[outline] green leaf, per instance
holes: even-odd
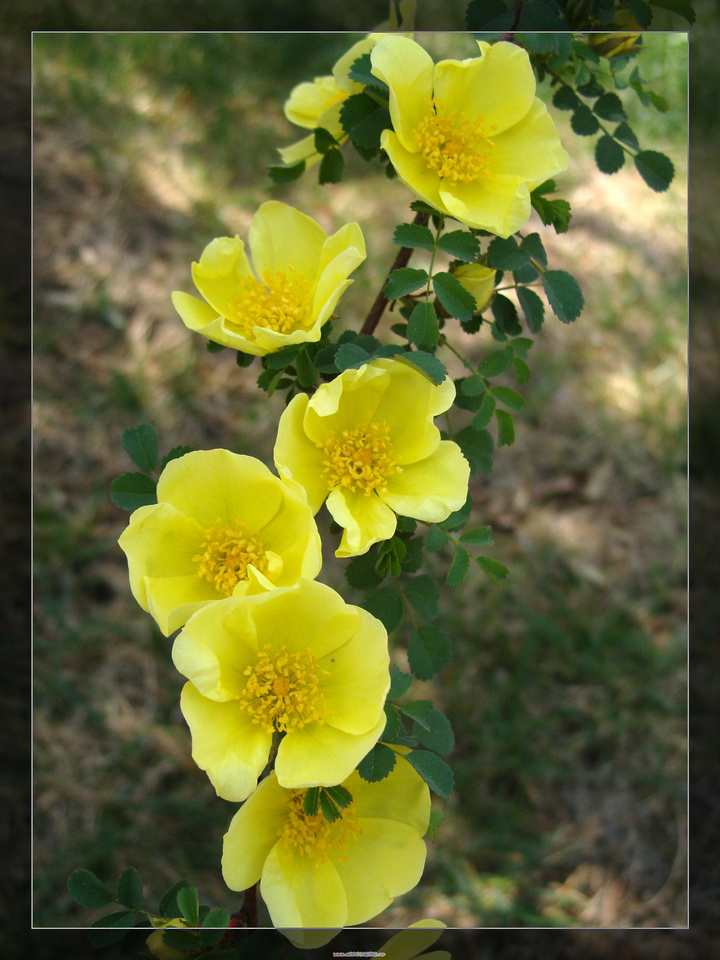
[[[137,426],[124,431],[122,439],[123,447],[135,464],[142,470],[148,472],[153,471],[156,465],[158,456],[158,437],[156,429],[150,423],[143,423]]]
[[[404,714],[414,720],[423,729],[428,732],[433,728],[429,718],[430,718],[433,708],[431,701],[420,700],[410,702],[405,704],[399,708]]]
[[[302,349],[299,353],[296,360],[295,365],[298,380],[301,386],[307,388],[313,387],[317,381],[318,373],[306,349]]]
[[[210,340],[205,343],[207,353],[212,354],[217,353],[222,351],[226,349],[225,345]]]
[[[648,90],[646,94],[651,105],[661,112],[667,112],[669,108],[669,105],[666,99],[653,92]]]
[[[567,271],[551,270],[546,270],[542,276],[543,287],[551,307],[561,321],[567,323],[576,319],[582,311],[584,303],[584,297],[576,280]]]
[[[562,31],[567,29],[567,24],[559,17],[556,9],[541,0],[531,0],[522,4],[518,26],[522,37],[521,42],[526,41],[528,37],[532,38],[535,50],[539,52],[549,52],[555,47],[555,39],[553,35],[548,36],[548,32]]]
[[[491,309],[497,326],[500,331],[506,335],[511,336],[519,335],[522,331],[519,321],[516,306],[508,297],[498,293],[492,300]]]
[[[533,333],[537,333],[540,331],[544,317],[544,303],[535,291],[529,289],[521,286],[516,291],[518,298],[528,329]]]
[[[117,898],[126,908],[137,910],[141,910],[143,905],[143,885],[137,870],[133,867],[128,867],[119,877],[117,888],[118,893]]]
[[[582,136],[591,136],[599,130],[599,124],[597,119],[589,107],[584,104],[580,104],[573,112],[571,120],[571,126],[574,132]]]
[[[356,589],[363,590],[371,589],[380,584],[385,577],[378,574],[375,568],[377,560],[377,550],[372,549],[366,553],[351,560],[345,568],[345,576],[350,586]]]
[[[478,373],[482,376],[491,378],[496,376],[508,369],[512,363],[513,355],[511,350],[506,348],[489,353],[478,367]]]
[[[403,588],[407,598],[420,615],[429,620],[434,620],[438,613],[438,603],[440,591],[438,582],[428,575],[421,575],[410,580]]]
[[[411,750],[405,757],[435,793],[444,799],[448,798],[454,787],[454,777],[451,769],[448,764],[435,754],[425,750]]]
[[[83,906],[92,909],[103,907],[115,900],[114,894],[109,889],[97,876],[90,871],[80,868],[72,872],[68,879],[68,889],[74,900]]]
[[[424,249],[432,252],[434,246],[434,240],[432,232],[428,227],[417,224],[405,223],[396,227],[393,237],[393,242],[397,245],[412,249]]]
[[[470,558],[468,553],[463,547],[456,545],[451,565],[447,575],[446,582],[448,586],[458,586],[464,581],[468,571]]]
[[[372,98],[364,93],[359,93],[346,98],[340,110],[340,120],[343,128],[353,142],[361,147],[373,149],[378,149],[380,145],[380,135],[383,129],[391,126],[390,115],[387,107],[380,105]]]
[[[401,733],[402,726],[399,713],[396,707],[386,701],[384,705],[384,710],[386,718],[385,726],[381,734],[379,739],[386,743],[394,743],[399,734],[404,740],[404,728]]]
[[[165,917],[179,917],[181,913],[177,903],[177,895],[179,891],[185,887],[191,886],[187,880],[180,880],[169,887],[164,893],[160,901],[158,909],[159,915]]]
[[[440,217],[442,218],[442,213],[430,205],[423,201],[419,200],[415,200],[410,205],[411,209],[416,212],[425,213],[429,215]]]
[[[495,400],[490,393],[487,392],[480,407],[471,421],[472,428],[477,431],[482,430],[487,427],[491,420],[496,406]]]
[[[394,700],[404,695],[412,684],[413,678],[399,669],[396,664],[392,666],[391,673],[391,685],[387,695],[387,700]]]
[[[692,5],[688,0],[651,0],[653,6],[669,10],[681,16],[692,25],[696,19],[696,15]]]
[[[625,161],[625,153],[621,146],[610,135],[602,135],[595,144],[595,157],[596,163],[601,172],[609,175],[618,171],[623,165]]]
[[[328,183],[337,183],[341,181],[344,167],[344,159],[340,150],[335,146],[325,152],[319,167],[318,183],[322,185]]]
[[[444,531],[439,528],[436,524],[432,524],[429,528],[426,536],[425,545],[425,549],[429,552],[434,552],[440,549],[448,542],[448,538]]]
[[[547,266],[547,254],[539,234],[534,232],[523,238],[520,244],[520,249],[540,263],[543,267]]]
[[[449,315],[463,321],[470,320],[476,309],[476,300],[462,285],[458,279],[448,272],[439,272],[432,277],[434,291],[438,299]]]
[[[541,197],[556,191],[556,183],[554,179],[549,179],[544,181],[532,190],[531,195],[533,197]]]
[[[230,914],[220,908],[213,908],[208,913],[202,922],[202,929],[199,935],[201,941],[204,947],[211,947],[220,943],[227,931],[230,920]]]
[[[669,188],[674,175],[674,167],[670,159],[665,155],[657,151],[645,150],[637,154],[634,158],[636,168],[647,185],[655,192],[663,192]]]
[[[160,471],[164,470],[168,463],[175,459],[179,458],[190,452],[194,452],[194,448],[188,445],[180,445],[173,448],[166,454],[161,463]]]
[[[561,85],[555,92],[552,99],[552,103],[557,109],[566,110],[575,109],[579,103],[578,97],[571,86]]]
[[[454,439],[460,447],[463,454],[470,464],[472,474],[484,474],[492,471],[494,443],[489,431],[482,429],[478,430],[473,425],[469,425],[457,433]]]
[[[268,172],[274,184],[280,184],[292,182],[300,177],[305,169],[305,160],[289,165],[272,165],[268,168]]]
[[[420,301],[415,306],[409,319],[407,333],[408,341],[422,347],[432,348],[437,345],[439,334],[438,320],[433,304],[426,301]]]
[[[441,235],[438,242],[438,248],[456,259],[462,260],[466,262],[474,262],[480,251],[480,245],[478,239],[469,232],[461,230],[457,230]]]
[[[338,786],[324,787],[324,792],[328,794],[336,805],[343,809],[347,808],[353,801],[353,797],[349,790],[341,785],[337,785]]]
[[[467,531],[460,536],[460,542],[472,545],[488,545],[493,543],[492,530],[491,526],[482,526]]]
[[[367,351],[353,343],[343,343],[335,355],[335,363],[339,371],[358,367],[367,362],[371,359],[371,355]]]
[[[499,581],[506,578],[509,572],[507,567],[503,564],[486,556],[481,556],[476,558],[477,563],[496,585],[499,585]]]
[[[258,376],[257,383],[259,388],[267,392],[268,396],[272,396],[275,390],[281,383],[284,377],[284,370],[275,371],[270,369],[264,371]]]
[[[350,78],[360,83],[373,86],[384,90],[388,89],[387,84],[372,73],[372,63],[370,53],[365,53],[353,61],[348,74]]]
[[[643,29],[647,29],[650,25],[653,19],[653,15],[652,8],[642,0],[626,0],[628,8],[639,25]]]
[[[124,938],[127,934],[127,930],[132,926],[134,918],[134,911],[122,911],[99,918],[90,925],[92,929],[88,930],[88,939],[92,945],[99,948],[109,946]],[[108,929],[96,929],[100,927],[105,927]]]
[[[405,267],[392,271],[385,286],[383,291],[388,300],[392,300],[397,299],[410,293],[427,283],[428,275],[426,270]]]
[[[338,142],[332,134],[327,129],[320,127],[313,129],[315,150],[320,154],[324,154],[332,148],[338,146]]]
[[[501,0],[473,0],[466,9],[465,22],[469,31],[496,31],[501,32],[507,30],[512,26],[514,15]]]
[[[246,368],[252,365],[252,364],[256,358],[255,356],[250,354],[246,354],[240,351],[236,351],[236,365],[241,368]]]
[[[620,99],[615,93],[609,92],[599,97],[595,102],[593,106],[593,111],[597,116],[611,121],[618,122],[626,120],[627,116]]]
[[[177,894],[177,902],[183,917],[192,926],[197,926],[200,922],[199,914],[198,891],[194,886],[187,886],[179,890]]]
[[[266,367],[273,370],[283,369],[294,363],[301,349],[301,345],[291,345],[289,346],[270,354],[263,358],[263,362]]]
[[[485,393],[487,389],[484,378],[477,374],[475,374],[463,379],[461,383],[461,391],[463,395],[472,397]]]
[[[531,376],[530,370],[527,364],[522,359],[516,358],[513,361],[513,370],[516,382],[519,385],[528,382]]]
[[[396,760],[395,752],[389,747],[382,743],[377,743],[358,765],[357,769],[360,776],[368,782],[378,782],[388,776],[395,766]]]
[[[445,755],[449,754],[454,748],[454,735],[448,718],[437,708],[431,707],[430,712],[424,716],[424,723],[417,722],[413,724],[412,735],[424,746],[438,753]]]
[[[303,799],[303,809],[306,815],[310,816],[314,816],[317,814],[319,807],[319,803],[320,787],[309,787],[306,792]]]
[[[323,788],[320,791],[320,808],[325,820],[331,823],[342,817],[340,811],[332,799]]]
[[[381,621],[389,633],[396,629],[401,621],[403,613],[403,606],[402,601],[395,587],[391,586],[380,589],[365,597],[360,605],[366,610]]]
[[[498,426],[498,446],[512,445],[515,439],[514,424],[512,416],[507,411],[496,409],[496,415]]]
[[[472,508],[472,500],[469,493],[465,503],[460,509],[450,514],[449,517],[438,525],[443,531],[454,531],[465,525]],[[492,437],[490,437],[490,442],[492,445]]]
[[[422,625],[412,630],[408,646],[408,662],[413,675],[419,680],[428,680],[448,666],[452,657],[450,640],[442,631],[431,625]]]
[[[497,237],[488,246],[487,257],[488,266],[498,269],[515,271],[529,264],[530,260],[529,253],[519,247],[514,237],[503,238]]]
[[[513,338],[508,344],[508,347],[516,357],[526,358],[534,342],[532,338],[524,337]]]
[[[114,504],[124,510],[133,511],[142,506],[157,503],[156,487],[157,483],[153,478],[141,473],[125,473],[114,479],[111,485],[111,499]]]
[[[524,398],[517,392],[511,388],[504,386],[494,386],[491,390],[493,396],[499,401],[515,410],[519,411],[523,409],[525,402]]]
[[[431,354],[418,350],[406,353],[398,354],[396,359],[401,362],[411,364],[417,368],[434,383],[437,385],[443,382],[447,376],[447,372],[442,362]]]
[[[198,951],[201,945],[199,934],[188,929],[176,928],[163,928],[162,932],[163,944],[174,949]]]
[[[444,810],[431,810],[427,832],[428,839],[433,842],[437,830],[444,819]]]

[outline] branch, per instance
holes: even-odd
[[[406,266],[412,253],[412,248],[401,247],[375,300],[367,315],[360,331],[360,335],[372,335],[389,301],[383,291],[391,273],[395,270]],[[424,225],[427,221],[427,214],[418,211],[413,222],[418,225]]]

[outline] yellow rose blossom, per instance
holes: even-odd
[[[301,580],[294,586],[243,598],[230,598],[202,609],[191,618],[174,643],[172,655],[175,666],[189,681],[182,690],[181,708],[192,734],[192,756],[200,768],[206,771],[220,798],[236,801],[245,799],[255,788],[258,777],[267,763],[274,736],[281,735],[274,768],[281,786],[295,788],[337,784],[351,772],[377,740],[385,724],[384,702],[389,686],[387,632],[381,623],[365,610],[345,603],[333,589],[315,581]]]
[[[386,960],[444,960],[451,960],[451,955],[448,951],[440,950],[427,953],[422,952],[438,940],[446,928],[446,924],[440,920],[432,919],[423,919],[411,924],[405,929],[394,935],[382,948]]]
[[[430,818],[430,799],[428,787],[407,761],[399,755],[394,769],[384,780],[369,784],[354,771],[342,784],[353,796],[352,802],[333,823],[325,820],[321,811],[310,817],[303,810],[304,791],[282,789],[272,772],[235,815],[223,842],[222,873],[230,890],[245,890],[260,880],[260,890],[274,925],[286,931],[303,928],[340,927],[362,923],[383,911],[393,899],[414,887],[421,878],[426,856],[424,837]]]
[[[506,238],[524,226],[531,213],[530,189],[567,168],[568,157],[545,105],[535,96],[536,82],[526,50],[504,40],[493,45],[478,40],[481,57],[462,61],[446,60],[434,65],[430,55],[418,44],[406,37],[387,35],[380,39],[371,52],[373,73],[388,84],[390,91],[389,105],[393,129],[382,131],[381,142],[402,182],[421,199],[462,223]]]
[[[241,239],[226,237],[216,238],[206,246],[199,261],[192,264],[193,281],[206,302],[184,292],[173,291],[172,302],[186,326],[213,341],[248,354],[264,356],[286,346],[320,339],[322,326],[329,320],[342,294],[352,282],[348,277],[366,257],[363,233],[357,223],[348,223],[330,237],[312,218],[277,200],[262,203],[251,220],[248,238],[252,268]]]
[[[302,577],[313,578],[319,572],[322,560],[320,538],[302,489],[289,487],[257,459],[220,449],[191,452],[166,464],[157,485],[158,503],[136,509],[118,543],[127,556],[132,594],[143,609],[151,614],[166,637],[182,626],[194,612],[207,605],[230,596],[242,596],[293,584]]]
[[[454,267],[450,270],[461,284],[474,298],[476,303],[475,312],[480,313],[488,304],[493,296],[494,290],[496,270],[487,267],[479,263],[472,263]]]
[[[354,61],[365,53],[369,53],[384,31],[412,30],[415,16],[416,0],[401,0],[399,20],[394,1],[390,0],[389,9],[389,19],[378,26],[374,32],[352,46],[334,65],[331,76],[316,77],[313,81],[301,83],[294,87],[284,105],[285,116],[293,124],[307,129],[324,128],[341,144],[348,139],[340,121],[340,111],[343,103],[350,95],[362,92],[364,85],[350,78],[349,73]],[[320,155],[315,148],[314,133],[289,146],[278,151],[284,164],[290,165],[305,160],[306,168],[320,160]]]
[[[466,502],[470,467],[455,442],[442,440],[432,419],[452,406],[456,387],[448,378],[437,386],[408,363],[392,359],[378,359],[353,370],[347,370],[332,381],[321,385],[310,400],[305,394],[294,397],[280,418],[274,457],[281,478],[297,482],[305,489],[311,509],[316,512],[327,497],[327,508],[344,532],[337,556],[346,557],[365,553],[373,543],[390,538],[395,532],[398,514],[429,522],[441,522]]]
[[[160,960],[186,960],[188,955],[186,951],[174,948],[165,944],[163,933],[164,928],[186,928],[188,925],[184,919],[176,918],[167,921],[153,922],[153,926],[163,928],[157,929],[146,938],[146,946],[150,954]]]

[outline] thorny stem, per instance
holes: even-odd
[[[412,253],[412,248],[401,247],[377,296],[367,315],[360,331],[360,335],[372,335],[389,301],[383,291],[391,273],[395,270],[406,266]],[[413,222],[418,225],[425,225],[427,218],[427,214],[418,211]]]

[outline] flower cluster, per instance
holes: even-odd
[[[273,453],[277,475],[256,458],[220,449],[190,452],[168,461],[157,483],[156,501],[136,508],[119,542],[127,557],[132,594],[167,637],[175,632],[172,661],[186,680],[179,703],[191,733],[193,758],[223,800],[242,803],[223,840],[222,872],[229,889],[243,891],[258,883],[274,925],[292,930],[363,923],[417,883],[423,871],[430,814],[430,791],[403,739],[393,739],[386,702],[391,685],[388,631],[380,620],[316,579],[321,572],[321,541],[314,517],[323,505],[343,533],[335,556],[358,558],[377,544],[394,540],[400,519],[441,524],[467,503],[470,466],[459,444],[441,433],[434,421],[455,402],[455,385],[447,376],[429,375],[413,349],[390,348],[345,366],[311,365],[330,345],[326,326],[366,252],[361,227],[349,222],[330,235],[309,216],[280,201],[261,204],[249,225],[248,251],[239,236],[212,239],[192,267],[192,279],[204,300],[176,290],[171,300],[187,328],[246,357],[258,356],[275,384],[286,368],[273,365],[272,353],[297,364],[297,390],[279,419]],[[433,210],[437,222],[447,215],[472,228],[507,238],[528,220],[532,186],[562,170],[568,161],[551,119],[538,99],[527,53],[511,43],[480,43],[480,58],[434,64],[423,48],[407,35],[374,33],[353,46],[328,76],[295,87],[284,108],[289,120],[308,129],[323,128],[339,147],[347,137],[340,115],[343,103],[366,88],[356,74],[359,57],[387,91],[391,127],[383,129],[380,143],[401,181]],[[496,270],[473,252],[444,276],[481,311],[494,295]],[[287,164],[319,158],[313,134],[281,152]],[[367,776],[363,762],[373,750],[384,750],[393,760],[383,777]],[[406,20],[389,28],[408,27],[415,7],[407,0],[400,8]],[[475,233],[467,233],[460,251],[480,249]],[[405,310],[424,310],[418,296]],[[431,231],[416,223],[424,244]]]

